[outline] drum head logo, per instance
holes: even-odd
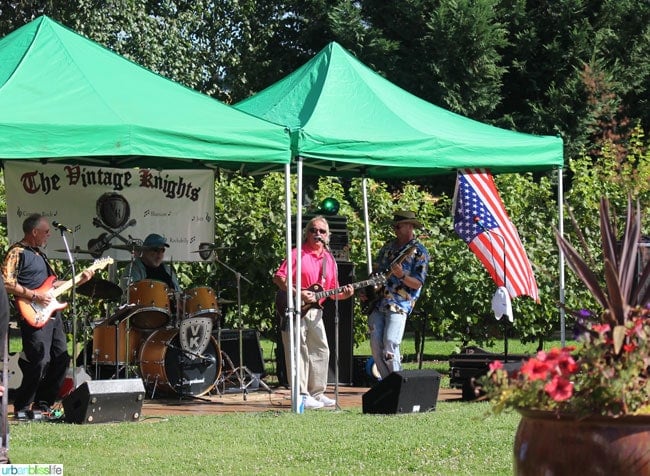
[[[201,357],[207,348],[210,342],[212,330],[212,319],[207,317],[195,317],[186,319],[180,321],[180,329],[179,336],[181,349],[187,352],[190,358],[197,358]]]

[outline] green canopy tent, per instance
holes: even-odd
[[[261,92],[235,105],[237,109],[285,126],[291,131],[293,155],[298,174],[298,213],[296,233],[299,237],[302,210],[301,195],[302,173],[368,177],[373,178],[411,178],[455,172],[459,168],[487,167],[494,173],[533,171],[559,168],[561,194],[561,168],[563,164],[563,144],[559,137],[529,135],[497,128],[457,115],[420,99],[396,86],[367,67],[333,41],[300,68]],[[365,210],[368,267],[370,272],[370,242],[367,210]],[[298,271],[296,288],[300,288],[300,275]],[[287,228],[291,224],[288,213]],[[564,269],[561,256],[560,269]]]
[[[30,160],[122,168],[179,169],[204,169],[211,174],[219,167],[245,171],[279,167],[290,162],[290,138],[285,128],[254,117],[158,75],[81,36],[47,17],[42,16],[0,39],[0,161]],[[73,319],[73,332],[76,336],[77,319]],[[75,356],[77,338],[73,342]]]
[[[0,39],[0,160],[33,159],[118,167],[165,168],[228,167],[236,169],[261,168],[272,165],[278,167],[290,161],[289,137],[285,128],[248,115],[218,101],[158,75],[114,53],[59,24],[46,16],[42,16]]]
[[[563,165],[563,142],[559,137],[529,135],[497,128],[455,114],[418,98],[393,84],[364,65],[338,44],[332,42],[300,68],[261,92],[234,105],[238,109],[291,129],[293,155],[304,159],[305,173],[325,173],[342,176],[364,176],[374,178],[407,178],[454,172],[457,168],[488,167],[494,173],[545,170]]]

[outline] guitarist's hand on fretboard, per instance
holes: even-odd
[[[314,292],[308,289],[304,289],[301,293],[301,299],[303,303],[308,304],[315,303],[316,301]]]

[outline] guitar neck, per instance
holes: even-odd
[[[73,283],[77,283],[83,276],[83,272],[76,275],[74,279],[71,279],[65,282],[61,285],[55,288],[51,293],[53,297],[57,297],[71,289],[73,285]]]
[[[66,292],[72,288],[74,284],[78,283],[83,276],[83,271],[74,277],[74,279],[70,279],[51,291],[51,296],[56,297]],[[95,271],[103,268],[109,264],[113,263],[113,259],[109,257],[100,260],[96,260],[94,264],[87,268],[87,270]]]
[[[333,289],[324,291],[317,292],[313,295],[317,301],[324,298],[328,297],[332,295],[338,294],[344,290],[347,285]],[[365,287],[378,284],[378,280],[376,276],[374,279],[370,279],[350,284],[354,289]]]

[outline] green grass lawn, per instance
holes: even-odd
[[[435,411],[419,414],[395,415],[365,415],[359,411],[313,411],[300,415],[287,412],[272,412],[183,417],[177,416],[134,423],[75,425],[59,423],[27,423],[12,425],[10,455],[14,463],[62,463],[65,474],[83,475],[240,474],[322,474],[361,475],[394,474],[467,475],[506,475],[512,473],[512,444],[519,417],[514,414],[491,416],[487,403],[439,402]]]
[[[499,475],[512,474],[512,447],[519,416],[511,413],[495,416],[490,414],[488,402],[440,402],[433,412],[403,415],[365,415],[360,409],[333,411],[312,411],[299,415],[287,411],[254,413],[149,418],[137,423],[82,425],[59,423],[23,423],[11,425],[10,454],[13,463],[63,463],[65,474],[78,475],[86,474],[99,475],[125,474],[129,475],[194,474],[311,474],[374,475],[378,474]],[[440,387],[448,386],[448,357],[458,347],[458,343],[429,340],[425,344],[423,368],[432,368],[444,375]],[[275,369],[273,342],[262,340],[261,344],[268,374],[267,383],[273,384]],[[407,370],[420,367],[415,359],[413,338],[407,337],[403,344]],[[536,347],[511,341],[510,353],[533,353]],[[354,349],[354,355],[370,355],[368,342]],[[501,344],[487,350],[499,353],[503,351]]]

